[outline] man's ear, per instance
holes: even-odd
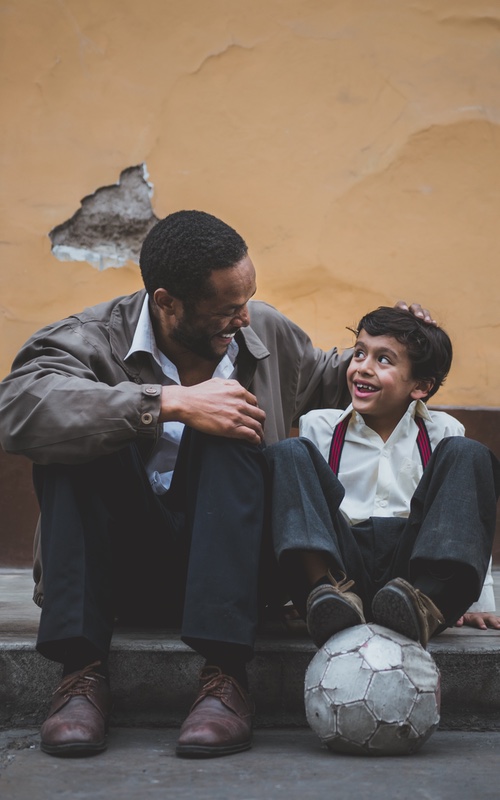
[[[159,288],[154,292],[153,299],[153,303],[157,308],[160,311],[170,316],[179,316],[182,312],[183,306],[182,301],[172,295],[165,288]]]
[[[410,396],[414,400],[418,399],[425,400],[431,391],[435,383],[434,379],[423,379],[418,381],[415,387],[412,391]]]

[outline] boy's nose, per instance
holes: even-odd
[[[372,374],[373,370],[373,367],[369,359],[365,359],[358,367],[358,371],[363,374],[368,373]]]

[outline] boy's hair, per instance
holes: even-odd
[[[157,288],[165,288],[175,297],[191,305],[200,299],[210,297],[209,279],[212,271],[231,267],[240,262],[247,254],[247,245],[240,235],[231,227],[219,219],[207,213],[194,210],[183,210],[171,214],[157,223],[146,236],[141,249],[140,264],[143,281],[147,292],[151,298]]]
[[[363,316],[358,325],[357,333],[364,329],[371,336],[387,335],[392,337],[405,346],[412,366],[412,377],[421,380],[433,380],[434,384],[428,394],[426,400],[436,393],[444,381],[450,369],[452,360],[452,345],[448,334],[440,327],[427,323],[416,317],[411,312],[391,307],[381,307]]]

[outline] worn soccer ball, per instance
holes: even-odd
[[[440,716],[440,676],[438,668],[430,655],[420,644],[386,628],[373,624],[364,624],[347,629],[333,636],[314,656],[307,670],[305,680],[305,704],[307,721],[319,738],[332,752],[377,755],[402,755],[416,752],[438,727]]]

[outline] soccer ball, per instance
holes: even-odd
[[[438,727],[440,716],[440,673],[431,656],[416,642],[388,629],[375,624],[364,624],[347,629],[331,637],[313,658],[306,672],[305,683],[305,704],[307,721],[319,738],[332,752],[377,755],[409,754],[417,751]]]

